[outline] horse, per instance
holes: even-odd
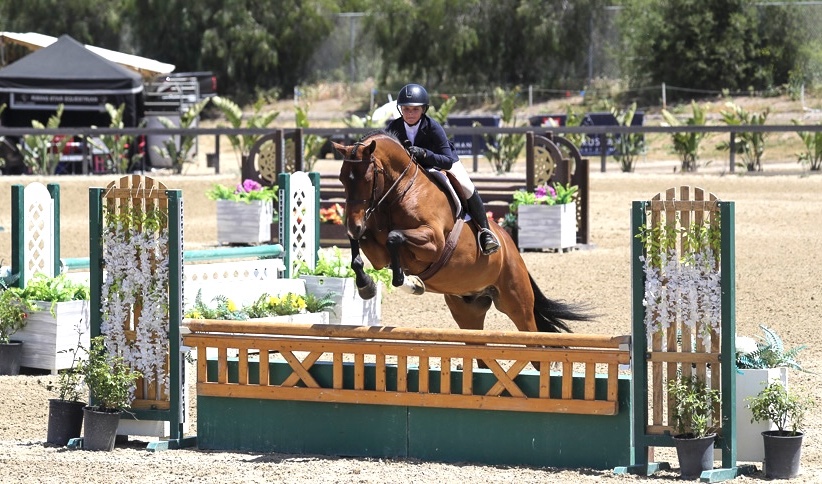
[[[489,256],[482,255],[477,240],[477,229],[471,224],[462,230],[464,211],[458,209],[458,201],[449,194],[445,185],[434,181],[434,176],[417,163],[393,134],[381,130],[367,134],[351,146],[334,142],[333,146],[343,157],[339,178],[346,195],[346,228],[351,244],[351,262],[359,295],[364,299],[371,299],[376,293],[375,282],[365,271],[361,251],[375,268],[391,267],[393,284],[417,295],[427,291],[444,295],[446,304],[459,329],[483,330],[486,315],[492,304],[512,321],[519,331],[572,332],[565,321],[586,321],[591,319],[581,306],[548,299],[539,288],[530,274],[515,244],[506,231],[493,221],[488,223],[502,245],[497,252]]]

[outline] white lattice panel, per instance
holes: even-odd
[[[23,227],[24,239],[23,249],[24,265],[24,278],[23,283],[38,273],[42,273],[50,277],[54,277],[54,239],[56,235],[53,231],[54,223],[54,203],[47,189],[42,183],[35,182],[25,186],[23,195],[24,203]]]
[[[305,294],[305,287],[303,281],[296,279],[278,279],[278,273],[284,270],[283,259],[264,259],[243,261],[197,264],[185,264],[183,274],[183,288],[184,308],[191,308],[199,291],[203,301],[209,305],[216,296],[224,296],[240,305],[251,304],[264,293],[277,296],[287,293]]]
[[[290,199],[291,213],[287,223],[287,228],[291,233],[291,238],[289,246],[283,248],[290,252],[292,270],[293,274],[302,262],[312,268],[316,265],[316,254],[314,250],[318,234],[314,232],[318,215],[318,208],[316,204],[315,190],[307,173],[303,172],[296,172],[290,175]]]

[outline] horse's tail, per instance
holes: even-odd
[[[592,320],[593,316],[585,312],[585,308],[579,305],[569,304],[563,302],[550,300],[544,295],[535,282],[529,273],[530,284],[533,290],[535,299],[534,304],[534,314],[538,331],[543,332],[572,332],[565,321],[587,321]]]

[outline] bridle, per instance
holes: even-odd
[[[374,175],[372,179],[371,199],[351,200],[347,200],[347,202],[360,202],[368,204],[363,221],[364,226],[371,216],[388,198],[391,193],[398,189],[400,183],[412,166],[416,167],[413,177],[408,184],[401,192],[397,192],[397,195],[394,201],[401,199],[412,187],[419,172],[419,165],[411,159],[400,174],[378,200],[377,174],[382,174],[383,178],[387,178],[385,169],[378,165],[376,158],[372,152],[368,161],[356,158],[356,155],[359,147],[365,147],[366,143],[359,141],[352,146],[348,157],[344,158],[343,162],[361,163],[365,162],[370,163],[374,171]]]

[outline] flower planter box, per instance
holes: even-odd
[[[358,294],[355,283],[354,278],[345,278],[302,275],[298,276],[305,281],[306,292],[321,298],[331,293],[336,306],[329,313],[329,324],[361,325],[372,326],[380,324],[381,314],[381,285],[378,284],[377,296],[369,300],[363,300]]]
[[[517,209],[518,245],[519,249],[563,249],[575,246],[577,237],[576,220],[576,204],[573,202],[568,204],[556,205],[520,205]]]
[[[24,341],[21,367],[49,370],[54,374],[59,370],[71,367],[73,355],[70,351],[77,347],[79,337],[84,348],[89,348],[89,301],[79,300],[56,303],[54,311],[55,315],[51,314],[51,302],[37,301],[33,302],[39,310],[29,312],[26,326],[14,335],[14,339]]]
[[[286,323],[305,324],[329,324],[330,320],[330,313],[323,311],[322,312],[312,313],[304,313],[289,315],[265,317],[261,318],[251,318],[250,321],[252,321]]]
[[[269,201],[252,201],[248,203],[228,200],[217,200],[217,235],[218,243],[223,244],[235,243],[240,244],[259,244],[271,241],[271,229],[274,211],[273,203]]]

